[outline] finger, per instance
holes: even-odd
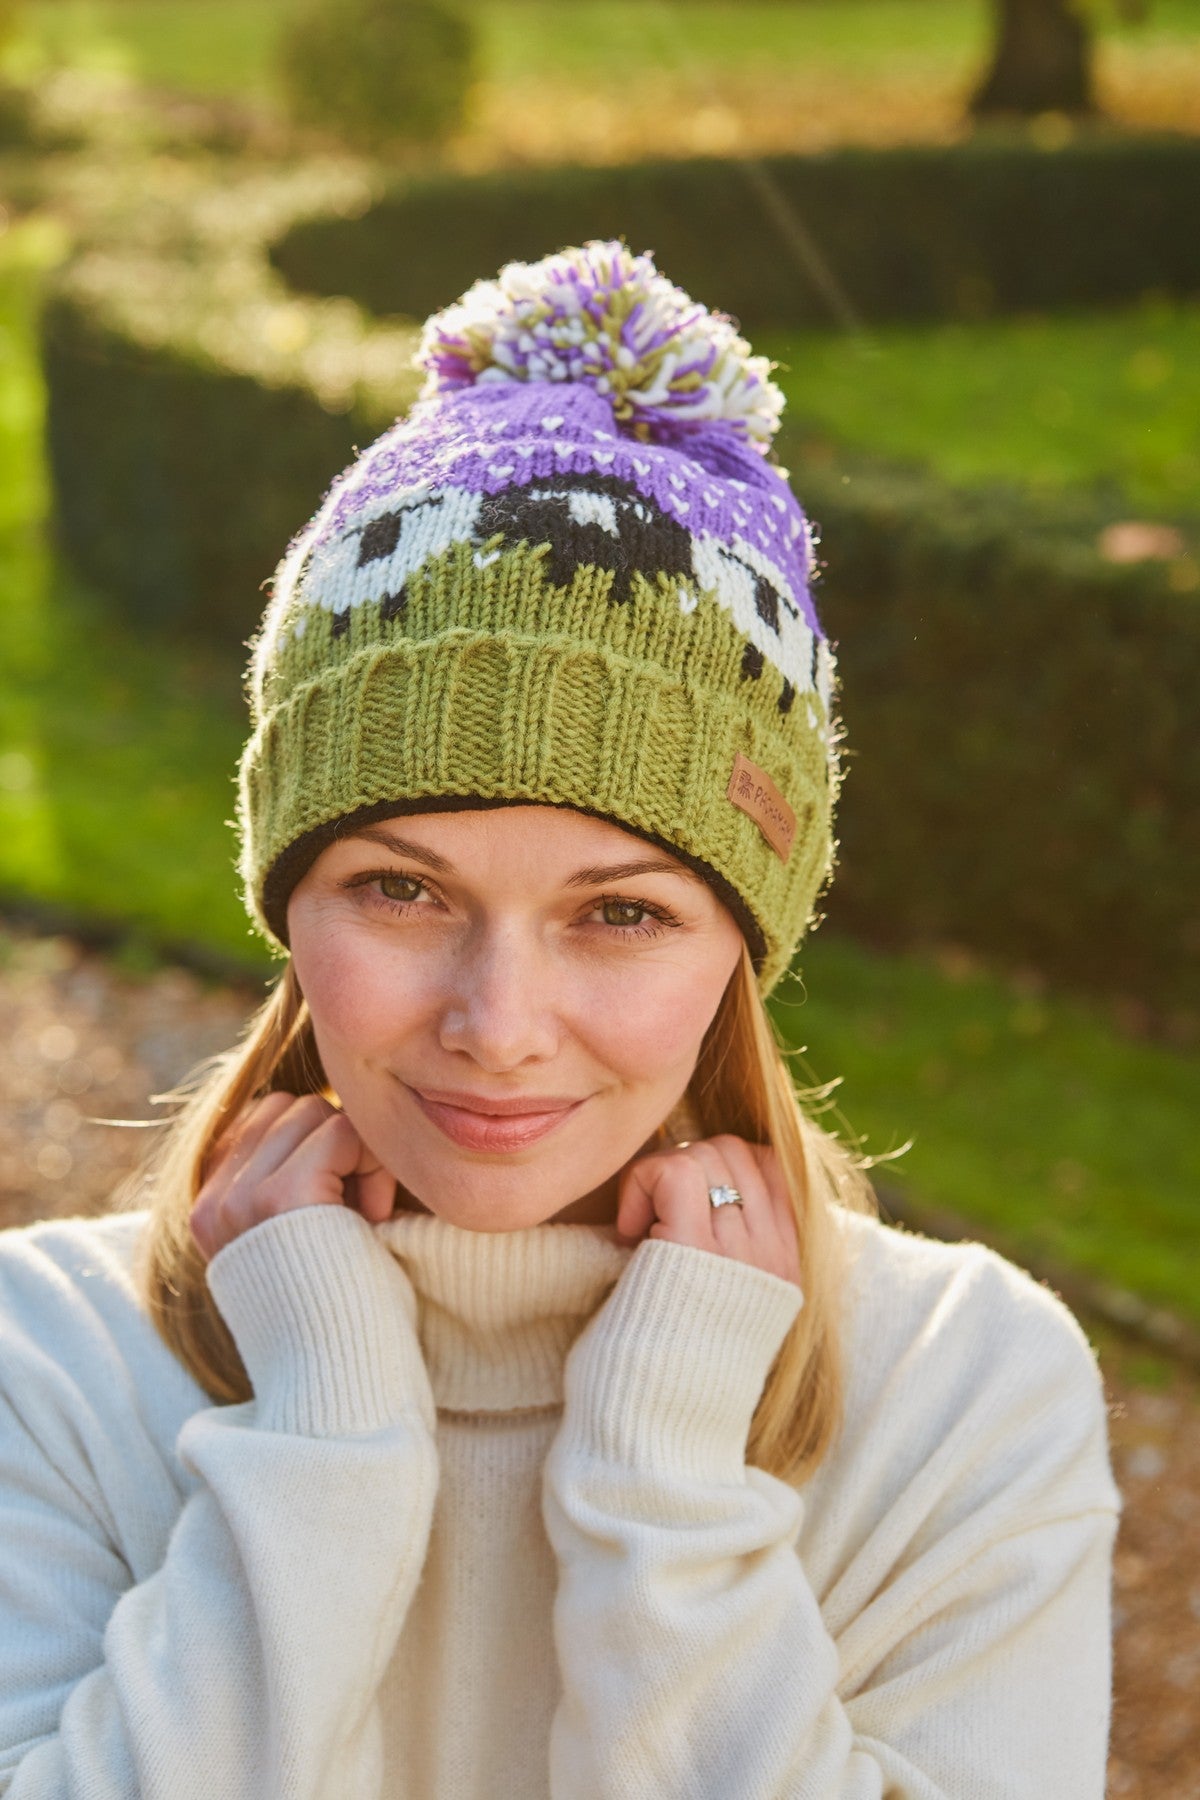
[[[755,1146],[731,1134],[720,1134],[690,1147],[704,1182],[703,1198],[693,1189],[694,1205],[706,1209],[703,1225],[698,1218],[685,1228],[678,1220],[651,1235],[676,1236],[688,1231],[688,1241],[698,1241],[724,1255],[788,1276],[799,1270],[794,1227],[788,1239],[761,1166],[755,1154]],[[720,1185],[733,1188],[740,1196],[742,1204],[712,1205],[712,1190]]]
[[[630,1240],[640,1240],[654,1223],[656,1216],[653,1197],[653,1187],[658,1165],[662,1160],[661,1154],[655,1153],[637,1159],[627,1166],[620,1179],[618,1191],[617,1228],[620,1235]]]
[[[776,1206],[777,1212],[791,1230],[797,1226],[797,1207],[792,1185],[785,1175],[782,1162],[777,1151],[770,1145],[757,1145],[750,1147],[758,1162],[769,1193]]]
[[[724,1134],[711,1145],[725,1169],[719,1179],[720,1184],[732,1187],[743,1197],[742,1208],[727,1206],[714,1209],[718,1219],[725,1214],[738,1213],[752,1237],[775,1231],[774,1209],[763,1173],[751,1147],[745,1140]]]
[[[757,1261],[770,1272],[801,1284],[798,1220],[778,1156],[771,1147],[734,1140],[728,1150],[728,1159],[741,1192],[756,1194],[755,1202],[748,1210],[747,1226]]]
[[[251,1185],[237,1186],[226,1199],[221,1216],[221,1229],[226,1240],[243,1234],[260,1222],[314,1206],[345,1206],[345,1183],[357,1149],[352,1128],[341,1112],[334,1112],[304,1138],[287,1159],[265,1178]]]
[[[803,1222],[801,1208],[804,1202],[802,1196],[798,1206],[796,1193],[785,1177],[782,1164],[774,1151],[770,1151],[765,1165],[769,1190],[775,1199],[776,1210],[783,1247],[783,1274],[798,1285],[804,1286],[804,1269],[802,1255]]]
[[[343,1195],[342,1175],[329,1169],[352,1169],[363,1153],[360,1141],[346,1117],[318,1096],[288,1096],[282,1112],[277,1104],[264,1109],[269,1122],[243,1162],[236,1147],[224,1171],[205,1184],[192,1209],[189,1229],[206,1260],[259,1222],[293,1208],[320,1203],[342,1203]],[[296,1164],[296,1152],[320,1138],[316,1151]]]
[[[257,1183],[275,1171],[301,1141],[335,1111],[329,1103],[314,1094],[297,1096],[280,1092],[264,1098],[258,1117],[248,1125],[240,1139],[232,1147],[226,1173],[232,1181]]]
[[[795,1240],[798,1228],[797,1214],[790,1185],[785,1177],[779,1157],[772,1146],[747,1143],[744,1149],[754,1163],[766,1202],[762,1215],[764,1220],[769,1216],[783,1241],[790,1244]]]
[[[293,1204],[308,1204],[316,1187],[324,1197],[330,1184],[322,1180],[322,1164],[331,1141],[349,1130],[355,1141],[346,1172],[352,1169],[358,1154],[358,1137],[342,1114],[316,1095],[297,1098],[245,1158],[233,1169],[222,1199],[221,1212],[239,1233],[260,1217],[266,1217]],[[341,1174],[336,1177],[337,1199],[341,1198]],[[325,1131],[315,1150],[306,1148]],[[347,1149],[341,1149],[340,1159],[346,1161]]]
[[[652,1153],[638,1159],[626,1169],[619,1191],[618,1225],[623,1235],[639,1238],[651,1231],[656,1223],[665,1221],[669,1213],[678,1219],[680,1206],[686,1203],[689,1194],[698,1210],[700,1196],[706,1196],[706,1175],[702,1161],[694,1154],[701,1147],[697,1144],[687,1144]]]
[[[285,1112],[297,1096],[282,1090],[276,1090],[245,1105],[231,1118],[208,1152],[204,1162],[205,1178],[227,1163],[234,1154],[245,1155],[263,1137],[274,1120]]]
[[[721,1248],[714,1231],[713,1210],[709,1197],[709,1187],[724,1178],[720,1165],[706,1146],[698,1143],[664,1157],[653,1183],[653,1200],[656,1218],[647,1235],[670,1238],[712,1251]]]
[[[618,1226],[625,1237],[678,1236],[708,1249],[717,1248],[712,1215],[716,1211],[735,1211],[740,1209],[713,1209],[708,1191],[711,1186],[730,1182],[730,1174],[718,1151],[710,1141],[702,1140],[643,1157],[629,1167],[621,1187],[618,1208]]]
[[[725,1135],[712,1139],[702,1140],[689,1147],[688,1154],[694,1162],[701,1184],[693,1190],[696,1205],[705,1207],[710,1227],[714,1231],[730,1226],[736,1228],[746,1223],[742,1207],[730,1205],[713,1207],[711,1191],[718,1187],[733,1187],[749,1206],[756,1200],[755,1191],[743,1188],[741,1178],[745,1169],[731,1158],[729,1150],[737,1141]]]
[[[358,1162],[346,1185],[346,1204],[353,1204],[363,1217],[372,1223],[380,1223],[391,1217],[395,1207],[397,1180],[363,1143]]]

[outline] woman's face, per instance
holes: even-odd
[[[292,893],[287,913],[293,960],[330,1085],[359,1135],[417,1204],[468,1230],[497,1231],[528,1227],[552,1218],[606,1222],[615,1219],[616,1175],[646,1144],[683,1094],[743,943],[739,927],[708,886],[675,858],[614,825],[563,809],[532,805],[393,818],[329,844]]]

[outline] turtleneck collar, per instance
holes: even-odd
[[[605,1299],[634,1251],[620,1242],[613,1226],[553,1222],[511,1232],[483,1233],[460,1228],[431,1213],[402,1211],[376,1228],[382,1240],[402,1264],[417,1294],[419,1335],[436,1404],[444,1410],[489,1412],[562,1404],[563,1366],[572,1342]]]

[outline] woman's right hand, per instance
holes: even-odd
[[[317,1205],[353,1205],[369,1223],[381,1222],[392,1215],[397,1182],[364,1143],[345,1113],[317,1094],[299,1096],[275,1090],[247,1105],[222,1135],[205,1166],[205,1178],[190,1212],[191,1233],[207,1263],[232,1240],[262,1221],[302,1207]]]

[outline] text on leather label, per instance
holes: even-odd
[[[784,863],[788,861],[797,827],[796,814],[767,774],[739,751],[735,757],[726,797],[754,822],[770,846]]]

